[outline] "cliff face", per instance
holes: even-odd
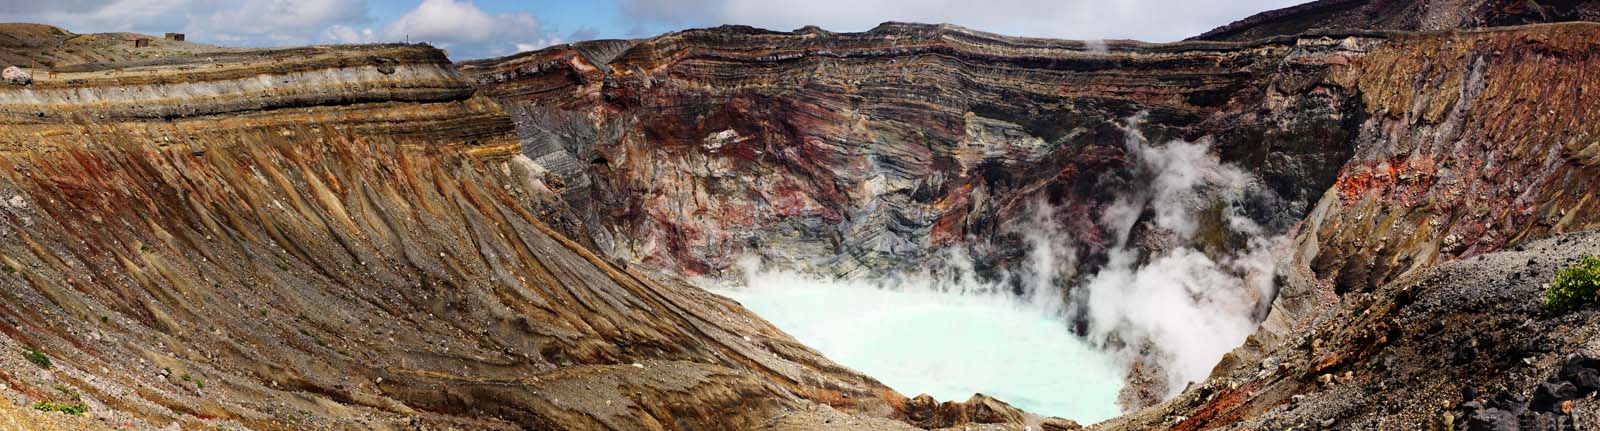
[[[1362,112],[1344,88],[1316,84],[1330,66],[1319,59],[1340,58],[1369,42],[1307,39],[1247,44],[1192,43],[1160,45],[1113,41],[1108,48],[1079,42],[1004,37],[947,26],[887,24],[866,33],[831,33],[811,28],[785,34],[738,27],[686,31],[648,40],[585,43],[465,65],[464,71],[516,116],[529,157],[554,165],[568,187],[569,200],[594,207],[588,229],[608,254],[680,273],[718,275],[747,253],[821,273],[857,276],[918,265],[943,248],[964,248],[990,265],[1019,259],[1019,234],[1003,226],[1038,207],[1057,212],[1091,255],[1102,253],[1114,236],[1093,221],[1118,192],[1135,186],[1126,152],[1126,118],[1145,113],[1144,134],[1155,140],[1213,138],[1225,161],[1241,164],[1265,181],[1264,196],[1290,209],[1252,214],[1281,233],[1312,205],[1351,152],[1347,143]]]
[[[423,46],[368,46],[260,51],[59,71],[51,79],[0,90],[0,347],[1,421],[27,429],[247,427],[251,429],[746,429],[796,411],[800,417],[894,416],[905,398],[868,378],[831,363],[737,305],[669,278],[613,265],[544,224],[568,211],[543,183],[544,169],[520,155],[512,122],[496,104],[478,95],[439,51]],[[40,402],[84,406],[89,420],[13,407]]]
[[[866,33],[836,34],[809,28],[782,34],[739,27],[687,31],[644,41],[592,42],[469,64],[463,70],[508,109],[525,111],[517,126],[530,158],[562,161],[566,200],[594,212],[583,224],[607,254],[671,272],[718,275],[740,255],[755,254],[818,274],[858,276],[922,265],[946,247],[958,247],[996,266],[1018,261],[1020,238],[1005,226],[1047,207],[1080,248],[1079,275],[1102,265],[1112,233],[1098,223],[1122,191],[1138,186],[1122,119],[1145,113],[1137,130],[1154,139],[1208,140],[1214,153],[1260,178],[1265,188],[1243,213],[1293,244],[1279,269],[1278,291],[1260,331],[1216,369],[1217,379],[1121,424],[1209,428],[1257,417],[1308,391],[1305,383],[1346,363],[1372,359],[1372,341],[1399,322],[1350,318],[1391,298],[1384,313],[1415,312],[1413,323],[1455,312],[1448,307],[1406,308],[1416,281],[1444,263],[1505,250],[1558,234],[1594,228],[1595,153],[1590,68],[1600,27],[1586,22],[1480,30],[1420,33],[1359,31],[1264,39],[1240,43],[1194,42],[1160,45],[1114,42],[1103,48],[1076,42],[1002,37],[945,26],[887,24]],[[1538,274],[1506,286],[1518,293],[1469,290],[1448,281],[1425,284],[1445,301],[1528,300]],[[1505,356],[1475,363],[1480,367],[1541,374],[1572,348],[1545,346],[1534,355],[1543,368],[1523,369]],[[1316,334],[1344,334],[1322,340],[1307,363],[1255,376],[1261,360],[1301,355]],[[1552,335],[1544,343],[1580,339],[1568,323],[1518,307]],[[1236,254],[1242,246],[1227,235],[1202,239],[1206,254]],[[1527,388],[1528,381],[1478,378],[1473,387]],[[1343,405],[1339,413],[1375,419],[1392,411]],[[1381,367],[1364,369],[1371,385],[1399,383]],[[1161,248],[1161,234],[1135,228],[1140,247]],[[1430,386],[1402,398],[1411,402],[1461,388]],[[1403,375],[1447,378],[1412,363]],[[1201,231],[1221,230],[1221,220],[1202,218]],[[1398,356],[1409,359],[1440,345],[1428,344]],[[1462,411],[1441,407],[1418,410],[1431,415]]]
[[[1543,288],[1559,269],[1596,250],[1593,232],[1599,220],[1592,198],[1600,179],[1595,163],[1593,71],[1600,24],[1576,23],[1461,32],[1395,35],[1326,76],[1329,81],[1358,93],[1367,114],[1353,140],[1354,153],[1333,185],[1295,231],[1295,251],[1271,314],[1246,347],[1223,359],[1209,380],[1167,404],[1106,424],[1107,429],[1141,429],[1150,425],[1201,430],[1229,426],[1253,429],[1311,426],[1383,429],[1420,424],[1449,429],[1482,429],[1521,421],[1534,429],[1587,429],[1600,424],[1600,405],[1546,392],[1593,365],[1595,310],[1559,313],[1543,308]]]
[[[1595,119],[1592,69],[1600,25],[1584,23],[1462,33],[1397,37],[1363,57],[1343,74],[1332,78],[1359,91],[1368,116],[1355,137],[1355,153],[1297,234],[1296,268],[1309,268],[1314,282],[1294,283],[1279,303],[1298,310],[1352,293],[1364,292],[1439,263],[1503,249],[1558,233],[1593,229],[1600,220],[1592,196],[1600,180],[1595,164]]]
[[[593,41],[458,66],[430,47],[391,45],[236,51],[58,67],[29,86],[0,86],[0,347],[0,422],[41,429],[245,426],[254,429],[709,429],[954,426],[970,421],[1039,422],[984,396],[960,405],[906,397],[817,355],[734,303],[680,282],[675,276],[719,276],[747,253],[820,275],[864,276],[921,266],[949,247],[968,253],[988,271],[1022,261],[1025,239],[1012,225],[1045,210],[1075,242],[1079,275],[1104,265],[1119,233],[1099,223],[1125,193],[1146,186],[1128,136],[1208,142],[1208,151],[1261,179],[1238,212],[1292,243],[1261,331],[1177,399],[1112,422],[1107,429],[1330,426],[1378,428],[1494,413],[1469,401],[1505,396],[1493,409],[1512,411],[1516,394],[1590,363],[1576,349],[1593,348],[1595,312],[1551,313],[1537,306],[1538,284],[1573,256],[1596,248],[1592,236],[1558,234],[1596,227],[1595,61],[1600,25],[1570,23],[1486,30],[1419,33],[1361,31],[1228,42],[1094,44],[997,36],[948,26],[888,24],[865,33],[770,32],[743,27],[692,30],[641,41]],[[1213,202],[1197,202],[1200,252],[1225,257],[1244,248]],[[1146,252],[1169,245],[1148,211],[1138,216],[1132,244]],[[90,420],[14,407],[37,402],[85,406]]]

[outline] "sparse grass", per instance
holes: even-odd
[[[7,274],[13,274],[17,272],[17,269],[12,266],[8,264],[0,264],[0,272],[3,272]]]
[[[301,335],[312,339],[313,342],[319,346],[326,349],[332,350],[342,355],[348,356],[348,354],[338,349],[336,349],[319,337],[313,335],[303,328],[298,330]]]
[[[30,362],[44,369],[49,369],[52,367],[52,363],[48,356],[47,356],[42,353],[32,349],[27,349],[23,351],[24,357]]]
[[[33,408],[37,410],[49,412],[59,412],[81,417],[87,410],[87,406],[82,403],[74,403],[70,404],[50,401],[41,401],[33,404]]]
[[[1568,267],[1559,271],[1545,292],[1547,306],[1554,309],[1573,309],[1588,304],[1600,302],[1600,258],[1593,256],[1583,256],[1577,264]]]

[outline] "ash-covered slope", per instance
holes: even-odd
[[[381,45],[253,51],[58,71],[30,86],[0,86],[0,383],[0,429],[58,429],[750,429],[785,416],[790,421],[848,420],[892,428],[905,398],[869,378],[837,366],[733,303],[671,279],[613,265],[545,225],[563,210],[540,181],[542,168],[520,156],[510,120],[494,102],[479,96],[439,51],[425,46]],[[82,418],[26,408],[37,405],[86,409]]]
[[[1201,40],[1248,40],[1278,36],[1291,36],[1309,33],[1336,33],[1366,30],[1427,31],[1492,27],[1571,21],[1600,21],[1600,1],[1588,0],[1527,1],[1521,0],[1317,0],[1294,6],[1260,13],[1212,30],[1193,38]]]
[[[0,65],[15,66],[45,70],[63,66],[125,61],[148,60],[172,57],[185,57],[197,54],[224,52],[233,49],[182,41],[167,40],[162,37],[128,33],[112,33],[78,34],[51,25],[24,23],[0,23]],[[134,45],[134,39],[148,39],[148,45],[140,47]]]

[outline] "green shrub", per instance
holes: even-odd
[[[1600,302],[1600,258],[1593,256],[1584,256],[1578,263],[1559,271],[1545,293],[1547,306],[1556,309],[1567,309],[1576,308],[1586,304]]]
[[[71,404],[47,401],[41,401],[34,404],[33,408],[37,410],[51,412],[59,412],[81,417],[87,410],[87,406],[81,403],[75,403]]]
[[[27,349],[23,351],[24,357],[30,362],[42,368],[48,369],[52,367],[51,360],[44,354],[35,350]]]

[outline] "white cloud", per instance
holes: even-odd
[[[539,48],[560,42],[560,38],[544,30],[538,20],[528,12],[504,13],[491,16],[467,0],[423,0],[416,8],[406,13],[384,28],[384,35],[391,39],[408,39],[414,42],[428,42],[451,52],[451,57],[457,59],[504,55]]]
[[[165,28],[171,31],[181,28],[187,20],[187,12],[192,9],[194,1],[128,0],[118,0],[109,2],[75,1],[57,3],[42,1],[36,2],[16,1],[22,8],[14,9],[10,6],[0,9],[0,22],[39,22],[66,27],[70,30],[76,28],[92,28],[100,32],[145,31],[150,28]]]
[[[232,7],[218,8],[208,13],[196,13],[191,18],[186,29],[190,33],[210,35],[223,40],[240,40],[265,39],[294,43],[308,43],[317,41],[311,36],[323,34],[334,26],[363,20],[366,15],[367,7],[365,0],[247,0],[233,3]]]
[[[374,31],[370,27],[358,29],[343,24],[330,26],[325,32],[324,38],[339,43],[347,44],[364,43],[370,43],[376,41]]]
[[[75,32],[136,32],[150,34],[180,32],[189,33],[191,41],[240,46],[270,46],[301,45],[339,40],[335,27],[354,27],[370,21],[366,0],[116,0],[111,2],[28,2],[29,6],[17,11],[0,8],[0,21],[39,22],[60,26]]]

